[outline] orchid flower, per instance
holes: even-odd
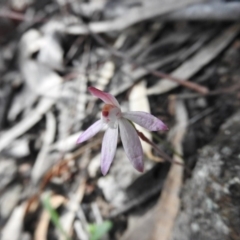
[[[120,135],[124,149],[128,158],[132,164],[134,168],[143,173],[144,168],[143,157],[143,152],[139,137],[135,128],[132,122],[133,122],[151,131],[168,130],[167,126],[160,120],[152,115],[146,112],[136,111],[122,112],[119,104],[116,98],[110,94],[97,89],[93,87],[88,88],[91,94],[101,99],[105,104],[103,107],[101,115],[101,119],[93,124],[85,131],[81,134],[76,143],[81,143],[88,140],[99,132],[103,127],[105,123],[108,127],[103,138],[101,152],[101,170],[103,175],[106,175],[114,158],[117,146],[118,136],[118,127],[120,130]]]

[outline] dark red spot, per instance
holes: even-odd
[[[102,111],[103,118],[104,117],[108,117],[109,113],[109,111]]]
[[[109,112],[113,107],[113,106],[109,104],[105,104],[103,107],[102,112],[103,117],[108,117],[109,113]]]

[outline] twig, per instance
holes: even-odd
[[[173,12],[165,15],[161,19],[165,21],[167,20],[173,21],[183,20],[212,21],[228,21],[239,20],[240,14],[240,3],[238,2],[231,2],[219,1],[214,2],[214,0],[211,4],[211,2],[200,4],[193,5]]]
[[[99,35],[95,33],[91,32],[91,34],[99,44],[103,45],[105,47],[109,50],[111,54],[122,59],[127,62],[134,65],[135,67],[139,67],[144,69],[149,73],[155,76],[164,78],[190,89],[198,92],[202,94],[206,94],[209,92],[208,88],[207,88],[196,83],[194,83],[184,79],[184,80],[178,78],[167,74],[163,72],[149,69],[149,68],[142,64],[133,60],[125,54],[115,49],[114,49],[107,44],[103,38]]]
[[[183,166],[185,165],[179,162],[176,162],[169,156],[159,148],[158,147],[155,143],[151,141],[141,132],[137,130],[138,136],[144,141],[151,145],[160,155],[160,156],[171,163],[173,163]]]
[[[209,63],[221,53],[234,39],[240,31],[240,24],[236,24],[231,26],[205,46],[193,56],[186,61],[171,73],[172,76],[180,77],[184,79],[192,78],[196,73]],[[166,77],[148,89],[148,95],[160,94],[175,88],[179,85],[173,82],[169,82],[167,77]],[[203,94],[206,94],[210,91],[208,91]]]
[[[46,240],[51,217],[49,213],[45,208],[42,212],[37,225],[34,232],[34,240]],[[54,209],[56,209],[60,206],[65,202],[66,202],[66,198],[60,195],[52,195],[50,199],[51,207]]]
[[[160,0],[162,1],[150,0],[146,1],[142,0],[137,2],[140,2],[140,6],[135,7],[125,11],[123,15],[117,18],[111,20],[98,22],[93,22],[86,26],[81,24],[70,26],[66,28],[66,32],[70,34],[87,34],[91,32],[98,33],[110,32],[115,31],[122,31],[127,28],[137,23],[160,16],[167,13],[187,6],[194,3],[199,3],[204,1],[202,0]]]
[[[160,199],[157,205],[155,217],[155,224],[153,234],[151,240],[168,240],[171,235],[172,229],[180,206],[180,202],[179,195],[182,183],[183,173],[183,169],[181,166],[173,164],[170,169],[162,191]],[[173,145],[180,154],[182,154],[182,143],[186,131],[188,119],[186,109],[182,101],[178,100],[175,105],[176,117],[177,122],[175,126],[169,134],[169,137],[172,131],[173,135],[171,141]],[[182,158],[177,155],[173,156],[174,161],[183,162]]]
[[[203,111],[193,117],[188,121],[188,125],[192,125],[194,124],[201,119],[205,117],[209,114],[216,110],[216,108],[210,107],[211,108],[207,108]]]
[[[44,173],[52,163],[52,162],[45,163],[47,157],[50,149],[50,146],[54,140],[55,135],[56,131],[56,120],[53,113],[52,112],[48,112],[46,115],[46,128],[45,135],[43,139],[43,143],[40,151],[39,152],[31,172],[31,178],[33,182],[33,183],[37,183]]]
[[[24,15],[20,13],[15,12],[8,10],[4,9],[6,10],[1,10],[0,13],[0,18],[7,18],[9,19],[22,21],[38,23],[39,22],[43,23],[47,21],[46,19],[35,17],[29,17]]]
[[[230,87],[217,89],[208,93],[204,95],[204,97],[208,97],[215,96],[222,94],[230,94],[237,93],[239,91],[240,87],[240,83],[236,83],[231,86]],[[174,95],[175,98],[180,100],[180,99],[184,100],[185,99],[189,99],[202,97],[202,94],[194,93],[184,93],[180,94]],[[173,96],[172,94],[171,96]]]
[[[162,158],[173,164],[176,164],[184,167],[187,172],[191,175],[191,170],[185,166],[182,162],[179,162],[173,159],[158,147],[155,143],[151,141],[141,132],[137,130],[136,130],[138,134],[138,135],[141,139],[149,144],[159,153]],[[176,155],[181,158],[179,155],[180,154],[174,154]]]
[[[69,157],[64,158],[57,164],[52,167],[45,175],[42,182],[40,187],[40,191],[42,191],[45,187],[52,177],[58,174],[66,167],[69,162],[77,158],[85,152],[87,148],[92,148],[98,145],[102,142],[102,138],[99,138],[94,141],[90,142],[84,146],[80,148],[73,153],[69,155],[67,156]]]
[[[27,131],[32,127],[39,121],[42,119],[43,114],[44,114],[49,111],[50,108],[54,105],[55,101],[50,99],[45,99],[44,97],[39,103],[36,108],[29,113],[27,117],[23,118],[20,122],[10,129],[3,134],[2,135],[0,141],[0,152],[6,147],[15,139],[26,132]]]
[[[52,167],[44,176],[39,188],[35,194],[29,198],[27,204],[26,211],[27,213],[31,206],[31,205],[38,201],[40,195],[46,186],[49,181],[55,176],[59,175],[61,173],[66,170],[66,167],[69,162],[75,159],[76,159],[85,152],[87,148],[92,148],[98,145],[102,142],[102,136],[94,141],[90,142],[84,146],[77,150],[73,153],[64,158],[57,164]]]
[[[70,198],[66,205],[67,205],[67,209],[68,211],[63,214],[60,218],[60,223],[61,221],[64,231],[69,235],[67,236],[71,236],[72,232],[72,227],[78,208],[78,207],[82,201],[82,200],[84,196],[86,185],[86,181],[85,176],[81,175],[79,181],[79,185],[78,189],[74,193],[70,195]],[[59,235],[59,240],[65,240],[64,235],[63,237],[60,233]]]
[[[170,75],[164,73],[159,71],[153,70],[155,71],[149,70],[149,74],[150,73],[155,76],[167,79],[179,84],[185,87],[200,93],[201,94],[207,94],[209,91],[207,87],[205,87],[193,82],[191,82],[188,80],[182,80]]]
[[[24,215],[25,217],[26,202],[23,202],[23,203],[15,208],[12,213],[10,217],[2,230],[0,234],[1,236],[1,240],[10,240],[8,239],[14,240],[18,240],[20,235],[21,235],[23,229]]]

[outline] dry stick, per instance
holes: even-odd
[[[225,21],[223,20],[237,21],[239,20],[240,12],[240,5],[238,2],[222,1],[211,1],[213,2],[195,4],[187,7],[186,8],[177,10],[168,14],[167,14],[161,18],[161,20],[174,21],[180,21],[178,20],[185,21],[195,20],[200,21]]]
[[[165,78],[177,83],[185,87],[205,95],[206,94],[209,92],[208,88],[205,87],[193,82],[191,82],[188,80],[184,81],[180,79],[176,78],[175,77],[164,73],[159,71],[154,70],[150,70],[146,68],[145,69],[147,70],[153,75],[157,77]]]
[[[176,165],[172,165],[170,169],[162,190],[160,198],[157,204],[156,209],[154,229],[149,239],[154,240],[169,240],[171,235],[175,220],[176,220],[177,214],[180,208],[180,191],[182,186],[183,176],[183,168]],[[188,116],[185,105],[184,105],[183,101],[179,100],[175,102],[175,113],[176,123],[169,135],[170,140],[172,144],[177,151],[182,154],[183,150],[182,147],[182,143],[187,130]],[[184,162],[182,158],[176,155],[172,158],[180,162]]]
[[[54,169],[60,169],[67,165],[70,161],[75,159],[84,153],[87,148],[92,148],[98,145],[102,142],[102,138],[99,138],[94,141],[88,143],[84,146],[80,148],[73,153],[69,156],[63,159],[56,165],[51,168],[45,175],[43,179],[42,183],[40,187],[40,191],[42,191],[48,182],[52,177],[53,176],[52,172],[54,172]]]
[[[83,24],[79,24],[70,26],[66,30],[66,32],[74,34],[86,34],[90,33],[89,28],[94,32],[100,33],[113,32],[115,31],[120,32],[140,22],[141,22],[158,17],[162,15],[170,12],[187,6],[188,5],[205,1],[207,0],[161,0],[162,1],[156,0],[141,0],[139,1],[125,1],[126,6],[128,5],[127,2],[135,2],[139,3],[139,6],[131,8],[124,10],[124,13],[120,16],[109,20],[97,22],[90,22],[88,26],[84,26]],[[85,15],[83,13],[84,9],[80,7],[77,11],[77,14]],[[95,10],[93,9],[88,12],[92,12]]]
[[[58,172],[70,162],[70,161],[75,159],[85,152],[86,148],[92,148],[98,145],[102,142],[102,138],[99,138],[94,141],[88,143],[84,146],[78,149],[72,154],[68,157],[64,158],[57,164],[52,167],[44,176],[41,184],[39,188],[36,193],[32,196],[30,196],[27,203],[26,211],[27,213],[30,208],[32,203],[37,200],[47,184],[56,173]]]
[[[138,67],[142,68],[151,74],[158,77],[165,78],[178,84],[195,91],[200,93],[201,94],[206,94],[209,92],[208,88],[207,88],[196,83],[191,82],[188,80],[182,80],[168,74],[164,73],[163,72],[149,69],[149,68],[142,64],[133,60],[124,54],[125,53],[120,52],[113,48],[109,46],[101,36],[97,34],[92,32],[89,30],[91,34],[95,39],[96,41],[109,50],[111,54],[124,60],[127,62],[132,64]]]
[[[31,22],[37,23],[40,22],[42,23],[47,21],[46,19],[35,17],[34,18],[25,16],[24,14],[19,13],[12,11],[6,10],[2,11],[4,10],[0,11],[0,18],[6,18],[14,20],[22,21]]]
[[[205,96],[206,97],[214,96],[222,94],[230,94],[235,93],[240,90],[240,83],[236,83],[229,87],[224,89],[221,88],[207,93]],[[178,99],[186,99],[197,98],[202,96],[202,94],[196,93],[185,93],[181,94],[178,94],[174,96]]]
[[[158,147],[155,143],[150,140],[141,132],[137,130],[136,130],[138,134],[139,137],[144,141],[151,145],[160,155],[160,156],[171,163],[179,165],[184,167],[189,174],[191,175],[191,170],[182,163],[176,161],[172,159],[172,158],[159,148]]]

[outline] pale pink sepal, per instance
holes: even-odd
[[[143,172],[144,168],[143,157],[143,152],[141,144],[138,136],[136,130],[129,121],[123,118],[119,120],[120,134],[123,146],[126,154],[132,164],[138,171]]]
[[[112,129],[113,128],[108,128],[105,133],[104,136],[102,144],[101,157],[101,170],[103,175],[106,175],[110,167],[116,152],[118,136],[118,128]]]
[[[86,130],[81,134],[77,141],[77,143],[81,143],[88,140],[89,139],[95,135],[102,129],[103,125],[102,120],[99,120],[93,124]]]
[[[160,131],[160,130],[164,131],[168,130],[168,127],[159,119],[148,113],[139,111],[134,111],[130,112],[127,112],[123,113],[123,117],[130,120],[143,127],[149,130],[150,131]]]
[[[120,108],[120,106],[116,98],[110,94],[102,91],[93,87],[89,87],[88,89],[92,95],[93,95],[101,99],[101,100],[107,104],[110,104],[115,106],[119,108]]]

